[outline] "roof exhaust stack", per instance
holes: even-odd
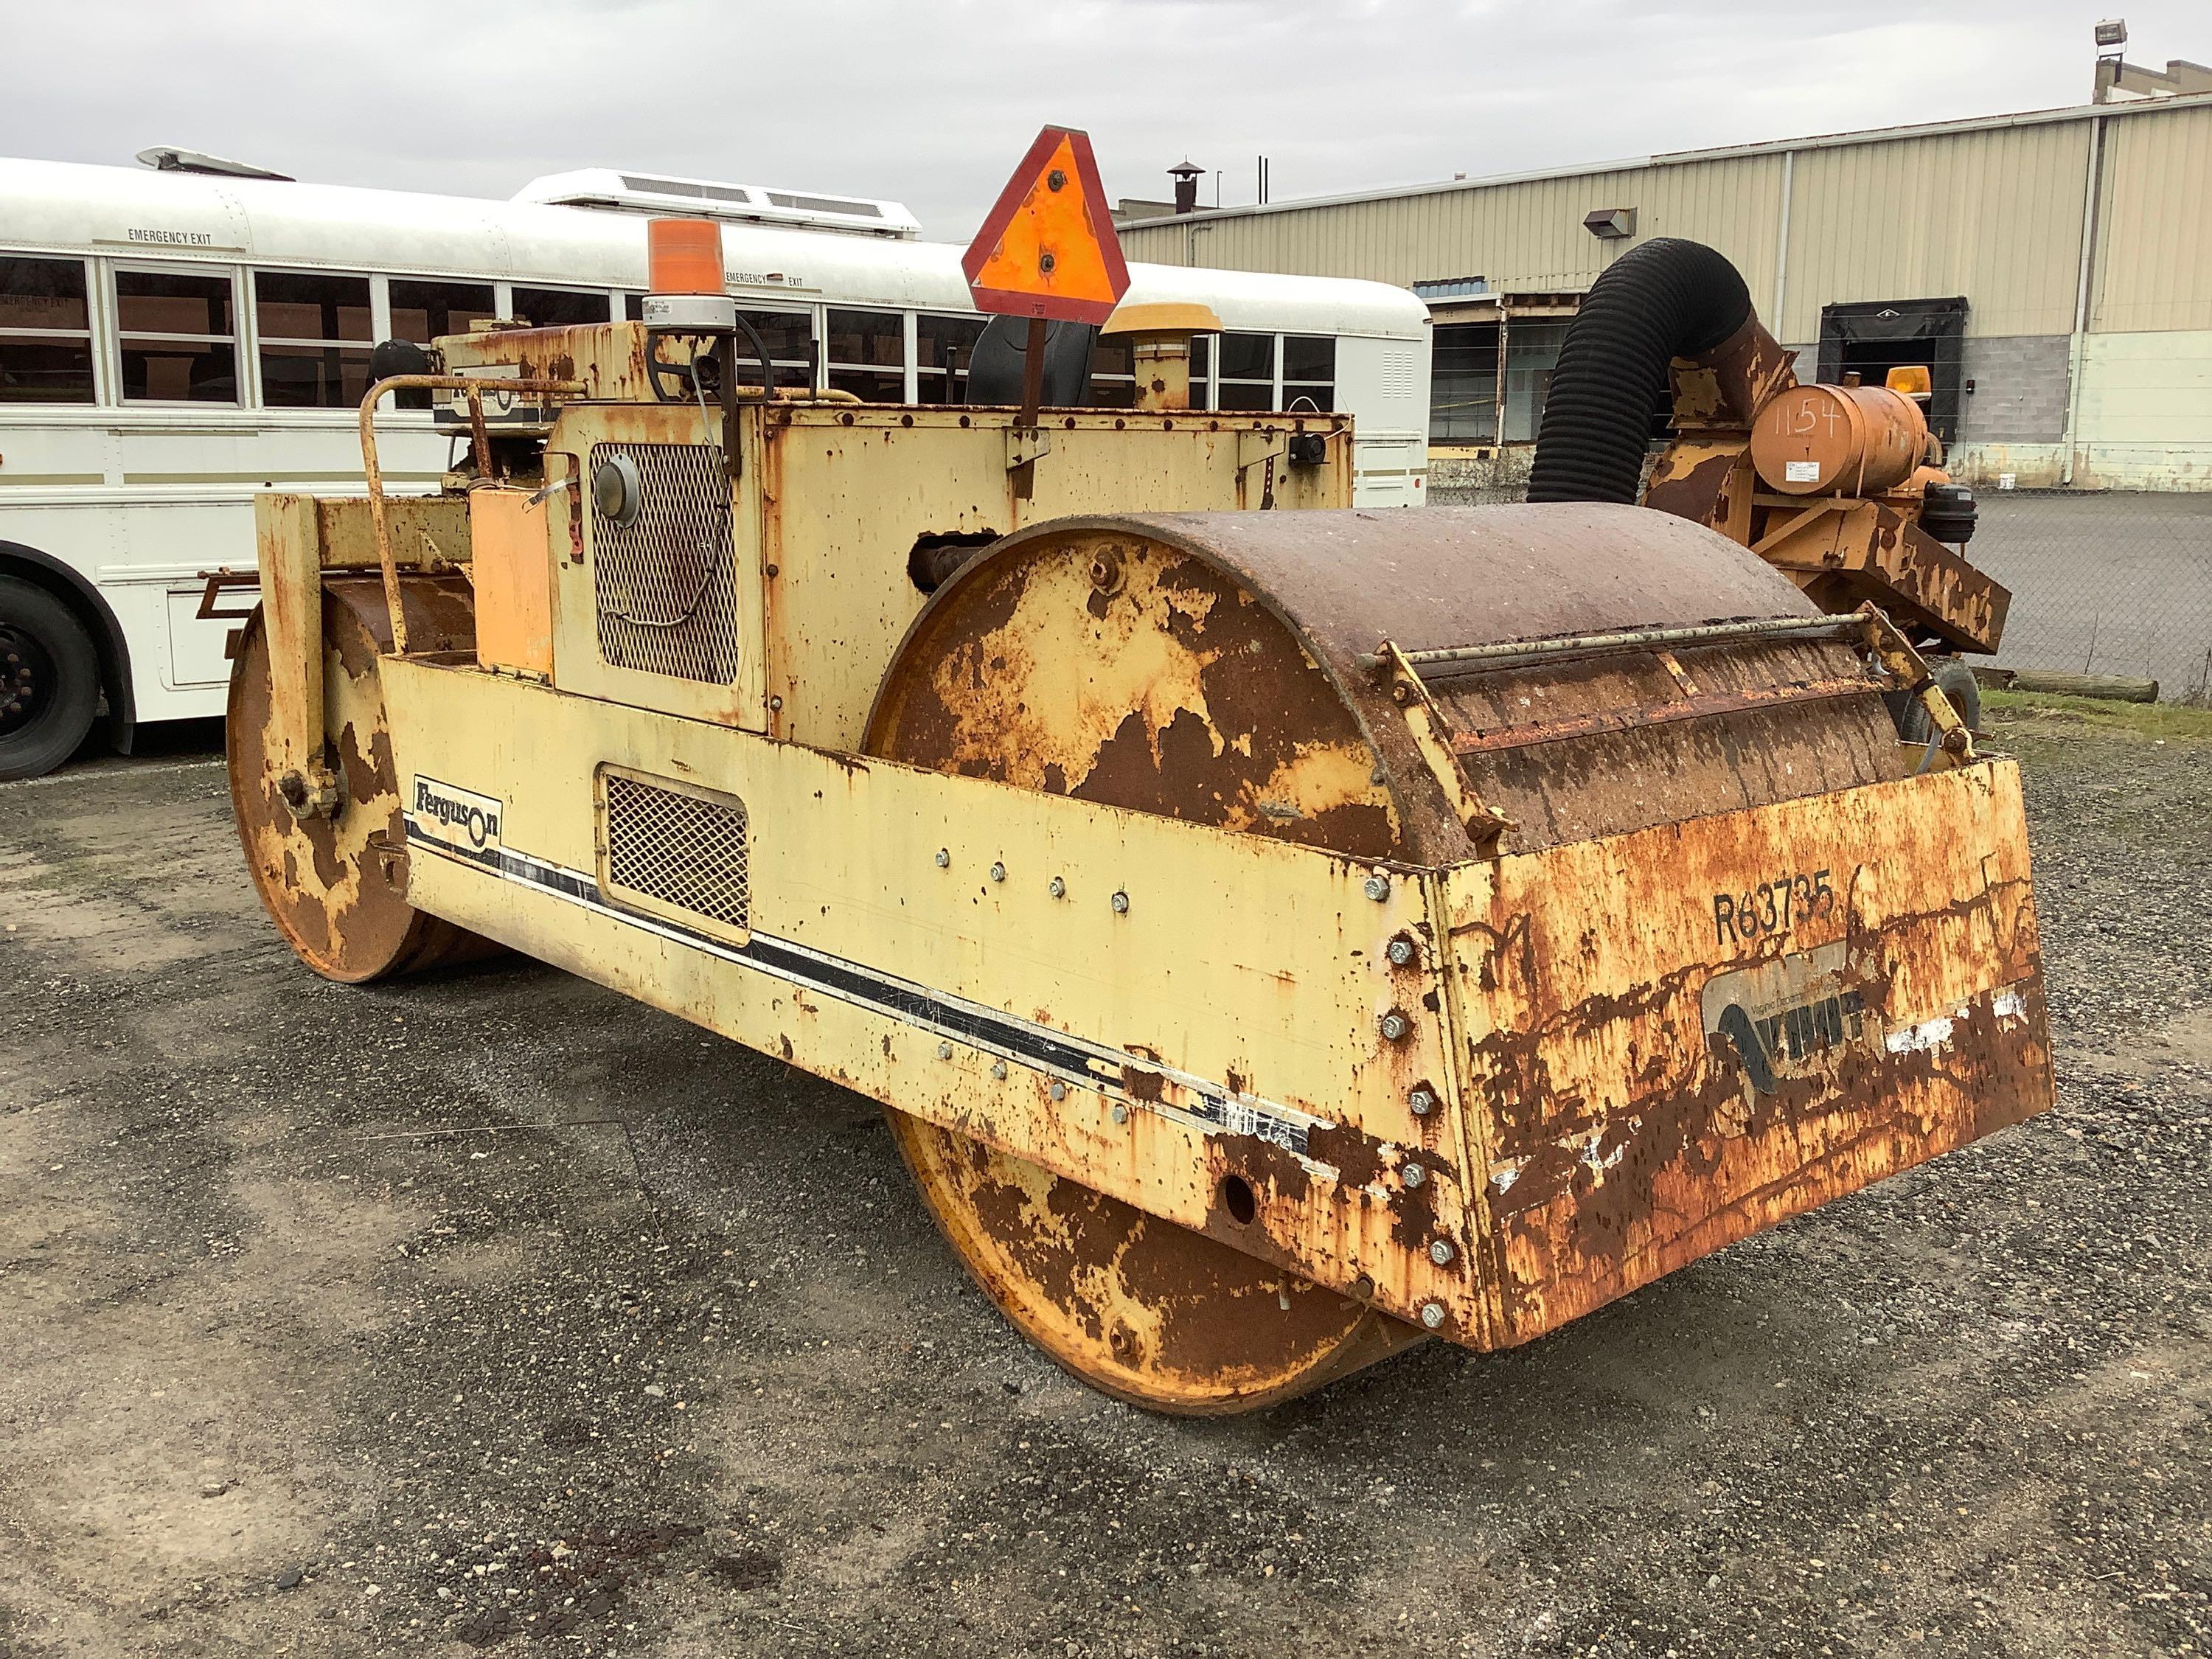
[[[1183,162],[1167,170],[1174,181],[1174,210],[1176,215],[1189,214],[1197,209],[1198,181],[1204,172],[1187,159]]]

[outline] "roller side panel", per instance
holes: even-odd
[[[569,697],[516,680],[414,660],[385,660],[395,753],[409,801],[409,900],[420,908],[880,1100],[1411,1320],[1431,1300],[1449,1310],[1444,1334],[1478,1329],[1484,1304],[1463,1267],[1470,1231],[1448,1114],[1411,1110],[1414,1088],[1443,1075],[1445,1028],[1433,953],[1405,968],[1388,960],[1391,937],[1432,935],[1418,873],[1121,809],[776,742],[712,725]],[[665,905],[624,900],[629,833],[603,815],[606,769],[741,803],[747,828],[744,925],[703,915],[690,928],[672,924]],[[1239,1218],[1225,1185],[1233,1176],[1253,1194],[1251,1218]],[[1427,1254],[1437,1237],[1454,1244],[1449,1267]]]

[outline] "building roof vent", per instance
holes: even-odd
[[[588,168],[538,178],[523,185],[513,200],[652,215],[675,213],[732,222],[747,222],[852,232],[906,240],[918,238],[921,224],[902,204],[678,177],[643,174],[608,168]]]

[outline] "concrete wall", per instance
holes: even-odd
[[[1429,454],[1427,497],[1431,505],[1449,506],[1485,505],[1516,502],[1525,500],[1534,446],[1520,446],[1480,452],[1431,450]]]
[[[2065,336],[1966,341],[1964,371],[1977,385],[1966,401],[1960,440],[1946,459],[1954,476],[1983,489],[1998,487],[2009,476],[2013,487],[2161,491],[2212,489],[2212,330],[2086,334],[2081,340],[2080,383],[2070,478],[2064,441],[2072,379],[2072,340]]]
[[[2091,334],[2084,339],[2075,483],[2080,487],[2123,489],[2212,489],[2212,331]]]
[[[1976,389],[1963,399],[1960,436],[1945,458],[1952,476],[1980,489],[2212,490],[2212,331],[2084,336],[2074,465],[2069,478],[2065,441],[2071,382],[2071,337],[2065,335],[1967,338],[1961,368]],[[1522,444],[1486,453],[1439,448],[1431,452],[1428,499],[1437,503],[1473,504],[1522,499],[1533,447]],[[1799,372],[1810,379],[1818,361],[1815,346],[1799,344]]]
[[[1975,389],[1962,399],[1958,447],[1963,449],[1986,443],[2058,444],[2065,435],[2070,377],[2069,335],[2057,333],[2040,336],[1971,337],[1963,343],[1962,374]]]

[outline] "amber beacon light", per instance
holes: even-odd
[[[706,219],[656,218],[647,222],[648,292],[642,303],[643,319],[649,327],[728,331],[733,325],[734,302],[727,294],[723,266],[720,224]]]

